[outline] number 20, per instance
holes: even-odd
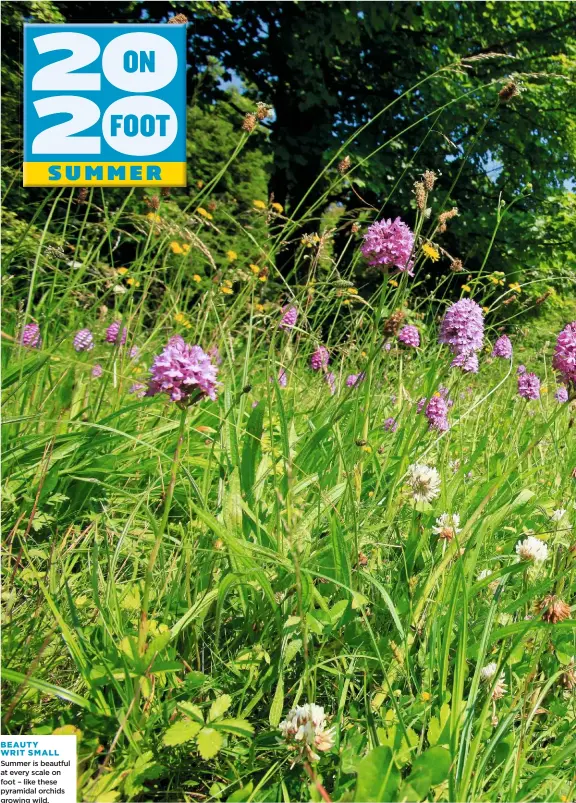
[[[172,43],[163,36],[146,32],[131,32],[114,37],[103,50],[101,68],[107,80],[117,88],[130,93],[151,93],[171,83],[178,69],[178,56]],[[68,31],[41,35],[32,39],[40,55],[59,50],[70,50],[72,55],[40,68],[32,78],[31,91],[97,91],[101,89],[101,72],[73,72],[89,65],[100,56],[100,45],[93,37],[82,33]],[[71,119],[44,130],[35,137],[32,143],[32,154],[97,154],[101,152],[101,138],[97,136],[76,137],[72,136],[96,124],[100,118],[100,109],[96,103],[78,95],[59,95],[39,99],[33,103],[39,118],[60,113],[71,114]],[[126,58],[133,54],[138,62],[138,50],[142,54],[152,53],[155,57],[144,61],[153,65],[151,72],[141,70],[137,72],[130,68],[134,61]]]
[[[87,73],[71,74],[72,70],[77,70],[90,64],[97,59],[100,53],[100,46],[94,38],[85,34],[69,32],[63,32],[43,35],[35,38],[34,43],[40,55],[57,50],[71,50],[72,54],[68,57],[42,67],[34,76],[32,82],[32,90],[49,91],[57,90],[88,91],[98,91],[101,87],[101,78],[100,73]]]

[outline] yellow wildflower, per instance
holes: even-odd
[[[541,394],[546,394],[548,391],[548,387],[545,385],[544,385],[540,387],[540,390]]]
[[[187,254],[188,253],[190,249],[190,245],[186,243],[185,243],[183,244],[182,245],[182,249],[185,254]]]
[[[229,261],[233,261],[237,259],[238,256],[236,252],[232,250],[227,250],[226,255]]]
[[[201,282],[201,276],[197,274],[194,274],[192,277],[193,281],[194,281],[197,283]]]
[[[398,287],[398,281],[397,281],[394,279],[390,279],[388,283],[390,285],[394,287]]]
[[[198,180],[196,183],[196,186],[200,189],[204,186],[204,182],[202,180]]]
[[[372,453],[372,449],[369,445],[365,445],[361,447],[363,451],[369,454]]]
[[[363,352],[362,350],[361,355],[362,358],[366,358],[367,356],[367,354],[364,350]]]
[[[231,288],[233,284],[231,280],[225,279],[227,280],[223,280],[222,284],[227,287]]]
[[[462,289],[462,291],[470,293],[471,291],[471,287],[468,285],[463,285],[461,289]]]
[[[515,282],[516,283],[511,283],[509,284],[509,288],[513,291],[518,293],[522,292],[521,285],[520,287],[519,283]]]
[[[117,269],[117,273],[120,275],[124,275],[128,274],[129,271],[128,270],[126,267],[122,267]]]
[[[161,218],[160,215],[159,215],[155,213],[151,212],[146,215],[147,219],[151,221],[152,222],[160,222]]]
[[[431,694],[427,692],[422,692],[421,697],[424,702],[428,702],[431,698]]]
[[[253,200],[253,205],[258,209],[264,210],[267,206],[265,202],[261,200]]]
[[[351,299],[344,299],[342,303],[344,304],[342,305],[349,305],[351,303],[350,300]]]
[[[422,250],[424,254],[434,262],[438,261],[440,257],[439,251],[428,243],[423,243]]]
[[[185,316],[181,311],[174,316],[174,320],[178,323],[184,322],[185,320]]]
[[[250,270],[256,275],[260,273],[260,269],[259,266],[256,265],[251,263],[249,266]]]
[[[230,287],[224,286],[223,285],[220,289],[223,294],[227,294],[228,295],[233,294],[234,291]]]
[[[280,204],[276,202],[275,202],[271,204],[271,208],[279,214],[281,214],[284,210],[283,206]]]
[[[347,288],[347,293],[350,295],[358,295],[358,290],[354,287],[349,287],[351,288]]]
[[[261,313],[263,313],[265,309],[263,304],[258,303],[258,304],[255,305],[256,310]]]
[[[135,280],[134,278],[128,278],[127,280],[127,284],[133,286],[138,287],[140,286],[140,282]]]
[[[266,274],[262,274],[258,277],[261,282],[266,282],[268,277],[267,276]]]
[[[489,312],[490,308],[486,306],[485,306],[481,308],[486,315]]]
[[[184,253],[181,245],[176,241],[172,241],[170,244],[171,251],[175,254],[180,254]]]
[[[202,207],[198,207],[196,210],[197,214],[198,214],[207,219],[211,220],[214,218],[213,217],[207,210]]]

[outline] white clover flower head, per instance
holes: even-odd
[[[454,514],[444,513],[439,517],[437,518],[435,524],[432,528],[432,531],[441,538],[448,541],[453,539],[455,535],[459,534],[462,530],[459,526],[460,522],[460,516],[456,513]]]
[[[487,686],[491,683],[496,675],[498,668],[497,664],[495,662],[491,662],[481,669],[480,674],[481,679]],[[504,673],[502,671],[492,691],[491,696],[494,701],[504,696],[507,690]]]
[[[548,547],[545,543],[534,536],[529,536],[523,541],[519,541],[516,546],[516,551],[519,560],[526,561],[532,561],[536,563],[542,563],[548,558]]]
[[[411,489],[414,500],[418,502],[430,502],[440,494],[440,490],[441,478],[436,468],[423,464],[416,463],[409,466],[408,471],[407,482]]]
[[[503,697],[507,690],[507,685],[505,682],[505,677],[503,672],[499,678],[495,685],[491,696],[493,700],[497,700]]]
[[[552,521],[557,522],[561,521],[565,515],[567,511],[561,508],[559,509],[554,510],[550,517]]]
[[[279,729],[284,739],[292,749],[299,749],[303,757],[309,760],[319,760],[320,756],[315,751],[325,752],[334,746],[334,728],[326,728],[327,718],[323,707],[315,704],[306,704],[302,706],[297,706],[289,711],[287,717],[279,725]]]
[[[498,668],[497,663],[491,662],[482,668],[480,672],[480,677],[483,681],[488,683],[493,679],[496,674]]]

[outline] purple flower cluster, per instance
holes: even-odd
[[[569,397],[568,391],[566,387],[562,386],[556,391],[555,395],[555,399],[560,403],[564,403],[568,401]]]
[[[566,326],[559,334],[557,340],[552,364],[555,370],[559,372],[561,381],[567,385],[571,384],[576,387],[576,320]]]
[[[371,266],[394,267],[413,276],[413,261],[411,257],[414,245],[414,235],[408,226],[398,217],[393,222],[391,219],[378,221],[371,225],[364,236],[364,244],[360,250]]]
[[[467,354],[463,353],[458,355],[451,361],[451,367],[460,367],[464,372],[471,373],[478,373],[479,367],[478,357],[476,353]]]
[[[537,400],[540,396],[540,379],[533,373],[529,372],[518,375],[518,394],[522,397],[528,400]]]
[[[417,348],[420,344],[420,338],[418,330],[415,326],[407,325],[402,327],[398,334],[398,340],[402,343],[409,346]]]
[[[145,384],[138,382],[132,384],[128,393],[136,395],[139,399],[146,395],[147,387]]]
[[[134,345],[130,350],[129,355],[130,359],[137,359],[140,353],[140,349],[138,346]]]
[[[525,374],[527,369],[526,368],[523,364],[520,364],[517,368],[517,375],[519,376]]]
[[[327,372],[325,375],[325,380],[329,386],[330,391],[331,395],[334,395],[336,391],[336,380],[335,376],[333,372]]]
[[[121,336],[120,334],[121,321],[115,321],[107,328],[106,333],[106,342],[113,344],[123,345],[126,343],[127,335],[127,329],[125,326],[122,330]]]
[[[298,309],[294,306],[286,305],[282,307],[283,316],[279,325],[279,329],[289,329],[293,328],[296,323],[298,316]]]
[[[435,429],[439,431],[447,431],[450,425],[447,418],[448,410],[448,405],[445,399],[442,395],[434,394],[426,406],[425,415],[428,420],[430,429]]]
[[[323,346],[319,346],[314,352],[311,357],[310,363],[313,370],[316,371],[322,370],[326,368],[329,362],[329,353],[327,349]]]
[[[506,359],[510,359],[513,353],[512,344],[509,337],[503,334],[500,338],[498,338],[494,345],[491,356],[494,357],[498,357]]]
[[[101,365],[99,364],[95,364],[92,369],[92,377],[97,378],[101,377],[103,373],[103,369]]]
[[[30,348],[41,348],[42,342],[38,323],[32,322],[25,325],[22,331],[21,338],[21,345]]]
[[[74,349],[78,352],[85,351],[91,351],[94,347],[94,338],[92,332],[86,328],[78,331],[74,337],[73,344]]]
[[[217,368],[199,345],[190,346],[179,336],[174,336],[169,342],[160,355],[156,356],[150,370],[151,375],[146,396],[153,396],[165,391],[174,402],[193,400],[208,397],[212,400],[216,400],[217,374]]]
[[[482,309],[476,302],[468,298],[464,298],[452,305],[446,312],[442,322],[439,337],[439,342],[448,346],[456,358],[451,362],[452,367],[459,367],[468,372],[477,373],[478,366],[477,352],[481,350],[483,344],[484,330],[484,325]]]
[[[383,426],[386,431],[394,433],[397,429],[398,424],[395,418],[390,417],[384,420]]]
[[[354,387],[358,384],[363,381],[365,377],[365,373],[363,372],[357,375],[353,374],[349,375],[346,379],[346,385],[349,387]]]
[[[286,373],[285,369],[281,368],[279,371],[277,379],[278,383],[281,387],[286,387],[288,382],[287,374]]]

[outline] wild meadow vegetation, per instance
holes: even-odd
[[[528,182],[498,189],[495,203],[459,210],[453,200],[480,138],[439,174],[414,151],[366,202],[355,169],[368,170],[369,155],[356,153],[357,131],[341,143],[300,199],[269,196],[266,152],[251,149],[275,112],[232,89],[220,106],[192,106],[190,179],[188,191],[67,188],[26,196],[8,169],[5,176],[2,372],[3,376],[3,734],[75,733],[79,741],[79,801],[574,801],[576,498],[576,272],[572,235],[574,194],[558,187],[553,249],[536,264],[506,250],[509,233],[541,225]],[[501,72],[473,100],[502,115],[529,96],[531,79]],[[465,216],[490,221],[488,235],[467,243]],[[452,63],[450,82],[464,81],[482,60]],[[394,118],[394,100],[368,126]],[[374,148],[394,149],[396,135]],[[418,89],[403,86],[398,102]]]

